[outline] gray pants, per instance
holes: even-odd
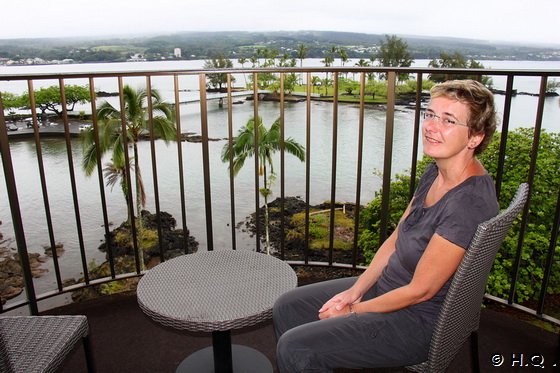
[[[343,278],[299,287],[285,294],[278,299],[273,308],[273,320],[277,341],[277,362],[280,373],[329,372],[336,368],[356,368],[397,367],[419,363],[427,359],[430,340],[433,328],[408,308],[390,313],[360,313],[322,320],[318,320],[318,310],[332,296],[349,288],[357,278]],[[363,301],[376,297],[375,286],[363,297]]]

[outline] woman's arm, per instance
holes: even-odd
[[[393,290],[380,296],[364,302],[353,304],[352,309],[356,313],[367,312],[389,312],[397,310],[431,299],[443,286],[451,277],[455,272],[461,261],[465,253],[465,249],[445,239],[437,234],[434,234],[421,258],[420,258],[411,282],[409,284]],[[337,316],[350,312],[349,307],[345,306],[344,308],[338,310],[334,308],[320,315],[320,318],[325,318]]]
[[[398,225],[393,232],[383,243],[374,256],[368,267],[359,277],[353,286],[349,289],[336,295],[324,304],[319,311],[319,313],[324,312],[332,307],[336,307],[338,311],[347,306],[347,304],[352,304],[360,301],[364,294],[375,284],[396,248],[396,243],[398,236]],[[412,203],[411,201],[400,220],[401,221],[408,215]]]

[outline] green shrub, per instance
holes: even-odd
[[[158,245],[159,241],[158,233],[156,229],[153,229],[143,228],[140,232],[139,236],[141,241],[141,247],[145,250],[151,248],[152,248]]]
[[[560,134],[543,131],[540,138],[535,177],[530,198],[530,206],[521,254],[521,261],[516,288],[516,301],[535,300],[539,297],[550,240],[552,227],[560,185]],[[509,133],[500,203],[501,208],[505,208],[511,200],[520,183],[527,181],[533,140],[533,129],[521,128]],[[499,251],[489,278],[488,292],[501,297],[507,297],[518,244],[518,237],[521,227],[519,218],[514,224],[500,251]],[[497,136],[480,158],[491,175],[496,175],[499,144]],[[560,294],[560,276],[558,263],[554,263],[548,289],[550,294]],[[560,250],[560,242],[555,249],[557,258]]]
[[[543,130],[541,134],[534,182],[530,199],[530,208],[522,248],[521,261],[516,288],[516,301],[536,300],[539,296],[550,240],[552,227],[560,185],[560,134],[547,132]],[[527,181],[533,140],[533,128],[519,128],[509,133],[507,145],[500,199],[500,208],[505,208],[510,203],[520,183]],[[521,215],[514,223],[496,258],[488,281],[487,292],[502,298],[508,298],[517,250]],[[359,243],[368,264],[379,246],[379,228],[381,205],[381,190],[361,213]],[[389,234],[394,230],[408,203],[410,177],[406,175],[397,175],[391,184],[390,201]],[[478,157],[490,174],[495,178],[498,165],[500,134],[496,133],[487,150]],[[552,274],[549,283],[548,292],[552,294],[560,294],[560,270],[557,260],[553,267]],[[418,166],[418,175],[422,174],[430,159],[423,159]],[[560,243],[555,248],[555,257],[558,258]]]
[[[329,231],[330,233],[330,211],[326,211],[321,213],[315,213],[319,210],[312,210],[309,219],[309,235],[310,241],[309,246],[313,249],[328,249],[330,242]],[[305,212],[301,212],[293,215],[290,222],[295,228],[288,231],[286,237],[289,240],[299,239],[304,241],[305,237]],[[353,220],[349,218],[341,211],[337,210],[335,213],[335,229],[346,232],[353,231]],[[353,248],[353,242],[335,233],[333,248],[338,249],[347,250]],[[349,235],[353,238],[353,234]]]

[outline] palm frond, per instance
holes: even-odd
[[[91,144],[83,149],[82,164],[82,168],[84,169],[86,176],[90,176],[93,172],[97,165],[97,153],[96,149],[95,144]]]
[[[305,147],[297,142],[297,141],[290,137],[284,141],[284,147],[286,152],[297,157],[302,163],[305,159]]]
[[[167,117],[158,116],[153,118],[154,132],[157,137],[163,140],[166,144],[170,141],[174,141],[177,140],[177,136],[176,129],[174,122],[170,121]]]
[[[111,190],[115,184],[122,181],[125,177],[125,169],[111,162],[108,162],[103,169],[104,176],[106,180],[106,185],[111,187]]]

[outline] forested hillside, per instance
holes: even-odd
[[[259,49],[274,50],[291,58],[298,58],[298,46],[305,45],[307,58],[324,58],[333,47],[345,49],[349,58],[361,58],[368,59],[376,54],[377,46],[386,36],[381,34],[348,33],[323,31],[277,32],[230,32],[190,32],[161,35],[128,36],[99,39],[91,38],[25,39],[0,39],[0,60],[20,60],[38,58],[48,61],[70,59],[76,62],[94,62],[125,61],[133,55],[139,55],[148,60],[175,59],[205,59],[220,56],[237,59],[255,57]],[[487,41],[451,38],[419,37],[398,35],[407,42],[411,53],[415,59],[426,59],[437,58],[442,51],[449,53],[457,52],[468,57],[479,60],[492,59],[525,60],[560,60],[560,45],[552,46],[491,43]],[[180,49],[181,55],[177,57],[176,48]]]

